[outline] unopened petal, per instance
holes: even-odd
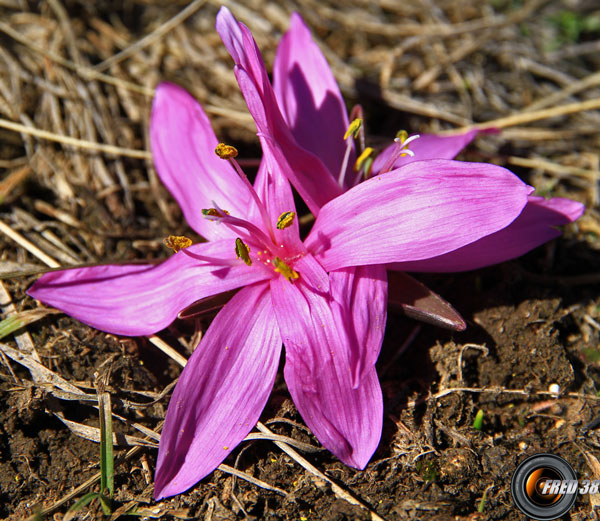
[[[155,498],[159,499],[183,492],[214,470],[244,438],[257,422],[271,392],[280,359],[281,337],[273,314],[268,284],[257,284],[243,289],[219,312],[191,357],[181,375],[169,404],[160,443],[155,480]]]
[[[299,14],[294,13],[291,18],[289,31],[282,37],[278,46],[273,68],[273,86],[279,106],[298,144],[313,153],[321,159],[335,179],[339,174],[346,147],[343,137],[349,125],[345,104],[337,83],[325,58],[317,45],[313,40],[309,30]],[[349,163],[350,167],[354,161],[351,156]]]
[[[234,258],[234,244],[230,239],[206,243],[201,243],[184,249],[158,265],[111,265],[64,270],[45,274],[29,289],[28,294],[44,303],[57,308],[75,318],[98,329],[115,334],[132,335],[152,334],[168,326],[182,309],[202,298],[220,293],[268,278],[271,274],[257,266],[250,268],[243,263],[228,265],[222,263]]]
[[[305,244],[321,264],[329,271],[348,266],[377,264],[418,260],[434,257],[457,249],[506,227],[520,214],[527,201],[528,187],[510,171],[494,165],[443,160],[414,162],[394,171],[371,179],[352,188],[323,207]]]
[[[401,311],[411,318],[444,328],[460,331],[466,330],[466,323],[457,311],[445,300],[416,279],[401,271],[390,270],[388,274],[388,302],[391,307]]]
[[[179,204],[189,225],[203,237],[213,240],[217,238],[234,236],[234,232],[224,226],[217,227],[202,216],[201,209],[213,207],[215,203],[235,216],[241,217],[246,216],[253,203],[249,192],[229,162],[218,157],[214,151],[218,142],[207,117],[202,108],[190,94],[179,86],[163,82],[157,88],[153,103],[150,124],[151,146],[155,165],[160,178]]]
[[[537,196],[529,196],[529,200],[527,205],[519,216],[507,227],[497,232],[449,253],[433,258],[410,262],[397,263],[391,264],[390,268],[402,271],[427,272],[455,272],[471,270],[499,263],[518,257],[544,243],[559,236],[561,232],[554,227],[567,224],[576,220],[583,214],[584,206],[578,202],[562,198],[545,199]]]

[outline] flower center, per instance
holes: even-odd
[[[227,210],[222,209],[213,201],[214,208],[202,209],[204,217],[219,224],[225,225],[240,235],[236,238],[234,247],[236,258],[250,266],[255,262],[283,276],[290,282],[299,278],[299,274],[293,269],[293,264],[302,254],[283,242],[277,240],[274,229],[283,230],[291,226],[295,218],[295,212],[291,211],[284,212],[277,218],[274,228],[268,211],[239,165],[235,159],[238,151],[230,145],[220,144],[215,148],[215,153],[232,164],[249,191],[258,208],[265,231],[250,221],[230,214]]]

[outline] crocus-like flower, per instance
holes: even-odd
[[[458,176],[467,184],[477,184],[483,189],[478,174],[490,166],[461,163],[439,176],[433,172],[446,163],[432,160],[453,159],[476,135],[476,130],[453,136],[424,135],[417,139],[402,137],[383,150],[368,167],[362,153],[356,154],[350,124],[340,90],[330,68],[299,14],[292,15],[290,27],[278,46],[273,71],[273,89],[269,84],[259,53],[248,29],[235,21],[230,13],[223,7],[217,21],[217,28],[236,64],[236,76],[260,133],[264,134],[268,143],[276,143],[279,162],[284,173],[301,195],[313,213],[318,216],[324,205],[367,177],[379,179],[383,184],[390,171],[409,185],[416,173],[432,173],[431,182],[438,187],[450,189],[448,176]],[[499,226],[495,233],[471,241],[466,245],[439,255],[406,253],[411,260],[391,261],[382,254],[378,260],[396,270],[422,272],[449,272],[470,270],[515,258],[559,235],[558,227],[580,218],[584,208],[581,203],[563,198],[546,199],[528,194],[527,205],[512,218],[508,226]],[[348,253],[345,259],[326,253],[317,256],[327,271],[352,264],[375,264],[375,259],[366,259],[357,253]],[[307,242],[311,246],[314,240],[324,240],[329,229],[339,225],[323,218],[318,220]],[[428,240],[422,226],[415,222],[412,229],[404,222],[405,229],[412,233],[413,241]],[[467,207],[475,203],[463,192],[455,195]],[[435,202],[420,201],[428,212],[436,212]],[[407,195],[413,201],[414,187],[407,187]],[[345,212],[351,215],[356,208],[346,207]],[[462,231],[455,229],[447,231],[450,236]],[[351,250],[355,243],[347,242],[346,247]],[[474,219],[467,227],[478,226]],[[343,205],[343,197],[334,206]],[[493,198],[495,194],[490,190],[487,196]],[[345,241],[346,237],[339,234],[340,240]],[[376,212],[371,222],[376,223]],[[410,149],[404,148],[410,141]]]
[[[248,29],[222,8],[216,26],[237,63],[236,74],[257,125],[264,156],[253,187],[234,160],[235,149],[219,144],[204,111],[185,90],[170,84],[159,85],[153,104],[150,134],[155,164],[161,179],[179,203],[188,224],[208,242],[191,245],[182,237],[172,237],[168,243],[178,251],[161,265],[93,267],[48,273],[36,281],[29,294],[98,329],[121,335],[153,334],[171,323],[182,309],[203,298],[240,288],[216,316],[184,368],[170,402],[160,443],[155,484],[156,499],[183,492],[216,468],[255,425],[266,402],[275,378],[283,343],[285,350],[284,376],[291,395],[302,417],[322,444],[348,465],[364,469],[380,441],[383,409],[381,391],[375,369],[386,321],[387,282],[385,264],[394,263],[430,262],[503,232],[527,207],[530,188],[510,172],[498,166],[442,160],[417,161],[372,178],[343,192],[314,151],[299,145],[282,116],[259,53]],[[300,240],[289,176],[318,218],[305,242]],[[295,101],[310,107],[314,104],[316,89],[312,87]],[[323,138],[326,134],[317,128],[325,119],[315,119],[314,130]]]

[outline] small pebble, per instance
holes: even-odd
[[[558,384],[554,383],[550,385],[548,389],[550,393],[557,395],[561,394],[560,393],[560,387]]]

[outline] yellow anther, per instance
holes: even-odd
[[[407,131],[405,130],[401,130],[397,132],[396,137],[397,138],[399,139],[401,144],[402,144],[408,139],[409,135]]]
[[[235,243],[235,248],[236,256],[239,260],[241,258],[246,265],[250,266],[252,265],[252,261],[249,255],[250,249],[242,240],[241,238],[236,238]]]
[[[276,229],[281,230],[287,228],[292,225],[293,221],[295,217],[295,212],[288,211],[281,214],[278,219],[276,225]]]
[[[225,215],[229,215],[229,212],[226,210],[218,210],[214,208],[210,208],[208,209],[202,209],[201,212],[205,217],[222,217]]]
[[[358,133],[362,125],[362,119],[360,118],[355,118],[350,124],[345,134],[343,139],[346,140],[352,135],[354,138],[358,138]]]
[[[175,236],[171,235],[162,241],[168,248],[172,249],[176,253],[183,249],[188,247],[192,244],[192,240],[185,236]]]
[[[279,273],[285,277],[289,282],[294,282],[292,281],[299,278],[299,274],[291,268],[283,261],[278,257],[274,257],[273,262],[275,267],[275,271]]]
[[[215,153],[222,159],[231,159],[237,157],[239,151],[234,147],[230,145],[227,145],[223,143],[219,143],[215,149]]]
[[[370,147],[366,147],[356,160],[354,167],[354,170],[358,172],[363,166],[368,158],[370,157],[374,150]]]

